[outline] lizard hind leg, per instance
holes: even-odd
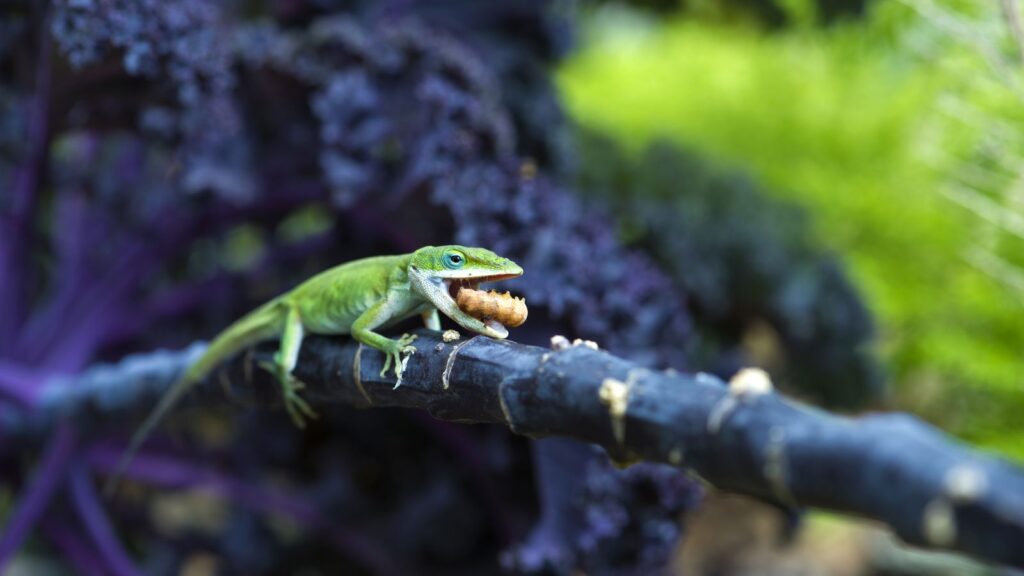
[[[298,360],[298,356],[304,336],[304,329],[298,310],[291,306],[287,313],[281,337],[279,350],[275,354],[272,362],[264,362],[259,365],[273,374],[280,383],[285,407],[289,415],[297,427],[304,428],[306,418],[316,419],[317,415],[305,400],[297,393],[306,386],[292,374]]]

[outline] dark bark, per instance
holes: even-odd
[[[344,403],[359,407],[402,407],[424,409],[437,418],[450,421],[502,423],[517,433],[533,437],[562,436],[599,444],[618,460],[646,459],[686,467],[719,488],[791,506],[811,506],[872,518],[888,524],[905,541],[922,546],[957,550],[990,561],[1024,568],[1024,469],[965,447],[909,414],[877,414],[854,418],[840,417],[781,397],[756,376],[725,383],[713,377],[652,371],[584,344],[552,350],[480,337],[444,344],[439,333],[421,331],[402,386],[395,391],[392,374],[381,377],[382,354],[346,339],[311,337],[304,343],[296,375],[309,385],[303,394],[313,403]],[[41,438],[62,418],[72,418],[85,436],[130,429],[202,346],[181,353],[159,352],[130,358],[115,366],[96,368],[74,379],[55,383],[39,398],[43,405],[30,422],[5,418],[9,438],[30,441]],[[254,363],[271,355],[274,346],[268,345],[235,360],[190,394],[186,403],[203,404],[227,399],[247,405],[279,402],[275,385]]]

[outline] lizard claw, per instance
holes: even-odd
[[[300,429],[304,429],[306,424],[305,419],[317,419],[318,416],[305,400],[296,393],[298,389],[305,385],[296,379],[293,384],[285,389],[283,392],[285,407],[294,424]]]
[[[315,419],[319,416],[302,397],[298,395],[298,391],[305,388],[306,384],[287,372],[280,366],[271,362],[260,362],[259,366],[274,375],[278,380],[281,386],[285,408],[294,424],[301,429],[305,429],[306,419]]]
[[[396,360],[395,375],[396,373],[396,383],[393,389],[398,389],[402,382],[403,374],[410,358],[417,350],[414,346],[409,345],[402,347]]]
[[[385,352],[385,362],[379,376],[385,377],[393,361],[394,365],[394,371],[396,378],[396,382],[394,390],[401,386],[403,374],[408,363],[409,357],[416,352],[416,348],[410,344],[419,336],[413,334],[405,334],[395,341],[392,349]]]

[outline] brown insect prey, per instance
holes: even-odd
[[[524,299],[511,296],[509,292],[501,294],[493,290],[488,292],[466,288],[462,288],[457,294],[456,303],[462,311],[476,318],[481,319],[487,318],[495,320],[507,327],[513,328],[521,325],[527,320],[528,310]]]

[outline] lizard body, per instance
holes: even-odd
[[[440,329],[439,310],[467,330],[497,338],[506,338],[507,329],[495,320],[481,321],[458,309],[455,299],[460,287],[475,288],[482,282],[492,282],[520,276],[524,271],[517,264],[486,249],[454,246],[427,246],[409,254],[366,258],[339,265],[318,274],[239,319],[219,334],[162,398],[133,436],[112,478],[111,487],[135,453],[163,417],[181,397],[219,365],[239,352],[261,341],[279,339],[280,346],[271,363],[260,364],[275,375],[281,386],[286,409],[296,425],[303,427],[305,418],[315,418],[315,413],[298,394],[303,385],[292,375],[305,334],[350,335],[358,341],[386,353],[382,376],[393,364],[398,388],[407,357],[416,351],[411,345],[416,336],[405,334],[395,340],[379,334],[377,330],[419,314],[429,329]]]

